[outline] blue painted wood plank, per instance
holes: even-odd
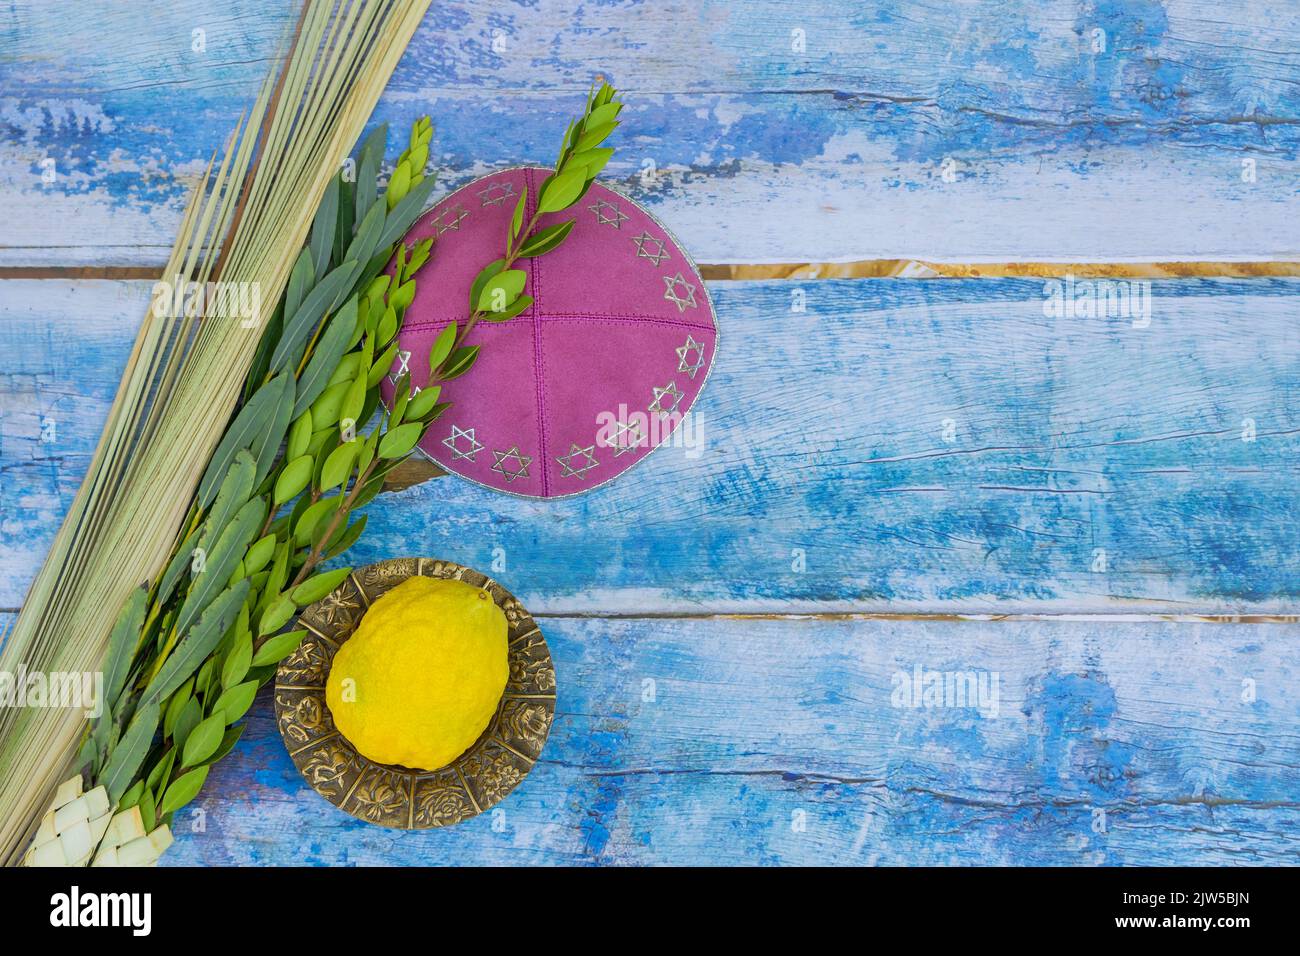
[[[268,692],[259,699],[242,742],[211,776],[204,794],[177,822],[178,842],[164,862],[174,865],[255,864],[863,864],[1208,865],[1300,863],[1299,702],[1291,691],[1300,669],[1295,625],[1118,624],[1108,620],[1004,622],[758,619],[542,620],[559,678],[557,715],[542,761],[494,813],[442,831],[399,832],[363,824],[329,805],[303,783],[277,735]],[[967,672],[984,681],[986,708],[910,705],[896,694],[919,667],[928,672]]]
[[[418,32],[376,113],[398,127],[429,111],[438,126],[433,159],[449,187],[504,163],[551,160],[557,135],[598,72],[625,88],[629,104],[608,178],[654,208],[702,262],[750,262],[902,257],[956,261],[1057,260],[1271,259],[1300,256],[1294,218],[1300,137],[1300,11],[1257,2],[1238,7],[1230,20],[1203,3],[971,2],[899,10],[894,3],[774,0],[752,3],[517,4],[474,2],[437,3]],[[184,0],[160,10],[113,4],[94,17],[69,16],[67,4],[19,3],[0,14],[0,186],[11,214],[0,225],[0,264],[158,264],[164,261],[186,191],[252,96],[296,4]]]
[[[1150,283],[1150,325],[1135,329],[1132,318],[1045,316],[1053,286],[1038,279],[714,283],[722,350],[681,444],[661,449],[625,478],[587,495],[546,502],[516,499],[446,477],[373,502],[367,534],[348,559],[357,564],[406,553],[436,556],[499,572],[537,612],[585,614],[883,610],[973,614],[1027,612],[1294,613],[1300,590],[1300,533],[1292,519],[1297,491],[1300,327],[1293,321],[1300,280],[1176,280]],[[149,283],[0,282],[0,391],[4,409],[0,422],[0,608],[17,606],[81,474],[147,299]],[[56,442],[42,443],[44,418],[54,418]]]

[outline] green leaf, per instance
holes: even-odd
[[[291,551],[290,541],[285,541],[278,546],[271,570],[262,590],[263,595],[258,607],[266,607],[278,594],[288,579],[288,564]],[[308,499],[300,499],[300,504]]]
[[[192,563],[192,551],[205,532],[205,526],[201,524],[187,535],[173,556],[159,583],[156,600],[157,606],[165,606],[170,599],[176,584],[183,573],[189,569]]]
[[[310,542],[314,530],[318,524],[337,509],[342,499],[338,496],[330,496],[313,503],[305,509],[295,522],[293,532],[296,545],[303,546]]]
[[[114,748],[108,763],[96,782],[105,786],[111,803],[115,804],[133,782],[149,751],[159,722],[159,705],[157,700],[150,700],[141,704],[122,737]]]
[[[275,404],[267,429],[255,437],[249,447],[256,461],[256,471],[254,479],[254,486],[258,486],[270,472],[277,459],[280,447],[294,413],[295,381],[293,375],[286,372],[279,375],[268,384],[279,386],[279,392],[275,394]]]
[[[252,454],[242,449],[237,454],[203,525],[203,531],[189,557],[193,561],[195,551],[201,551],[205,559],[213,549],[214,541],[219,539],[239,511],[247,503],[252,492],[256,465]]]
[[[438,377],[444,382],[454,379],[468,372],[476,360],[480,347],[476,345],[458,349],[447,361]]]
[[[512,240],[519,235],[520,230],[522,227],[528,193],[528,189],[525,184],[521,192],[512,215],[509,234]]]
[[[377,181],[379,166],[385,151],[388,129],[386,123],[380,123],[365,140],[358,154],[356,192],[356,215],[362,217],[370,209],[376,198],[378,185]]]
[[[202,719],[202,709],[198,699],[190,695],[181,711],[170,734],[176,747],[183,747],[189,735]],[[169,766],[166,772],[170,772]],[[156,786],[152,782],[151,787]]]
[[[384,248],[390,246],[406,233],[423,209],[436,185],[436,176],[428,175],[417,185],[413,187],[390,211],[385,222],[383,232],[375,248]]]
[[[310,241],[311,256],[314,267],[314,279],[323,276],[328,267],[334,244],[334,232],[337,226],[337,220],[339,197],[339,182],[337,178],[331,178],[327,184],[311,228]]]
[[[292,601],[299,606],[309,605],[325,597],[347,578],[352,569],[347,567],[313,575],[301,583],[291,592]]]
[[[338,365],[328,384],[330,388],[344,382],[349,383],[356,378],[361,366],[362,352],[353,351],[343,356]]]
[[[428,148],[427,144],[421,144],[412,148],[408,160],[413,175],[417,175],[421,174],[428,160]]]
[[[282,299],[269,318],[266,324],[259,332],[260,336],[253,362],[245,379],[245,384],[241,394],[241,401],[246,403],[265,380],[269,370],[270,357],[281,336],[283,325],[284,300]]]
[[[352,382],[346,381],[327,387],[311,408],[313,425],[316,430],[313,434],[313,440],[319,435],[327,433],[338,420],[343,400]]]
[[[107,722],[126,681],[140,638],[148,602],[148,588],[141,587],[133,590],[122,610],[110,635],[103,670],[103,704],[105,713],[101,720]]]
[[[244,557],[245,572],[250,576],[261,570],[271,559],[274,555],[277,540],[275,534],[268,534],[252,545]]]
[[[200,722],[193,730],[183,745],[182,767],[195,767],[207,760],[220,744],[224,735],[226,723],[220,713],[215,713]]]
[[[193,683],[188,681],[172,694],[163,713],[162,722],[162,732],[164,737],[171,737],[176,723],[187,702],[193,698]]]
[[[215,656],[209,656],[200,667],[193,680],[194,691],[198,695],[206,696],[210,689],[216,662]],[[246,614],[246,604],[240,611],[241,615]]]
[[[458,331],[457,323],[453,321],[442,330],[435,339],[430,349],[428,360],[430,373],[434,373],[450,354],[455,342]]]
[[[326,459],[322,470],[320,487],[321,491],[327,491],[346,482],[350,474],[361,444],[357,439],[340,444]]]
[[[277,663],[296,650],[307,633],[307,630],[296,630],[273,636],[263,643],[257,650],[252,659],[252,666],[263,666]]]
[[[602,126],[615,120],[622,109],[622,104],[610,102],[591,111],[585,121],[585,127],[590,129]]]
[[[399,342],[395,341],[389,345],[378,359],[371,366],[366,379],[366,389],[375,388],[392,366],[399,347]]]
[[[364,515],[351,523],[345,530],[341,527],[332,535],[325,555],[325,559],[332,559],[343,553],[356,543],[364,530],[368,516]]]
[[[385,208],[383,199],[376,199],[361,221],[354,238],[346,254],[346,258],[361,263],[366,263],[375,253],[379,243],[379,238],[385,224]]]
[[[171,747],[160,753],[144,779],[146,792],[156,790],[166,774],[169,774],[174,761],[175,748]],[[164,737],[168,736],[164,730]]]
[[[298,416],[290,428],[284,453],[284,460],[290,461],[303,455],[306,451],[313,432],[313,425],[310,407]]]
[[[404,160],[397,164],[390,178],[386,193],[387,204],[389,209],[394,208],[401,198],[405,197],[410,187],[412,172],[410,164]]]
[[[266,502],[259,498],[253,498],[245,504],[217,540],[211,551],[206,555],[204,570],[198,574],[177,616],[176,633],[184,634],[192,623],[221,589],[230,582],[230,576],[252,542],[266,516]]]
[[[147,831],[151,831],[155,828],[157,821],[155,802],[153,792],[147,790],[142,796],[138,806],[140,811],[142,826]]]
[[[223,688],[228,688],[242,681],[251,665],[253,650],[251,633],[245,631],[236,635],[235,641],[226,657],[222,667],[221,684]]]
[[[490,263],[479,272],[472,284],[469,299],[469,310],[473,312],[478,310],[478,303],[483,289],[488,281],[504,269],[505,265],[504,259],[498,259]]]
[[[598,175],[612,157],[615,151],[611,148],[595,148],[576,154],[570,159],[570,163],[573,168],[581,167],[585,169],[586,178],[591,179]]]
[[[433,386],[421,390],[409,400],[404,415],[405,421],[413,421],[421,419],[434,407],[440,394],[440,386]]]
[[[388,431],[380,441],[377,452],[379,458],[396,458],[406,455],[413,448],[420,438],[424,427],[421,422],[412,422],[397,427]]]
[[[580,128],[580,123],[576,120],[571,120],[568,124],[564,135],[561,140],[562,144],[556,163],[556,169],[562,168],[566,159],[570,154]]]
[[[562,243],[574,226],[576,220],[567,220],[547,227],[533,234],[524,244],[520,251],[519,256],[525,258],[537,257],[553,250]]]
[[[410,398],[410,371],[403,373],[396,384],[389,419],[391,426],[401,422],[407,404]]]
[[[241,724],[226,730],[220,745],[208,761],[209,765],[218,762],[226,756],[232,749],[241,736],[246,724]]]
[[[335,231],[334,253],[332,259],[335,264],[344,261],[344,252],[353,235],[355,218],[355,207],[357,191],[354,183],[346,181],[343,177],[343,170],[336,175],[339,182],[339,194],[338,225]]]
[[[431,237],[418,241],[412,252],[411,257],[404,270],[403,277],[408,280],[416,274],[430,258],[433,242]]]
[[[194,673],[203,661],[218,645],[249,593],[250,584],[246,579],[231,586],[219,595],[203,613],[195,627],[176,646],[158,672],[145,688],[144,701],[156,703],[164,699]]]
[[[341,427],[345,427],[350,423],[354,431],[362,424],[361,417],[364,408],[368,383],[367,378],[359,376],[351,384],[344,397],[340,410],[339,422]]]
[[[618,124],[613,122],[606,123],[596,126],[589,122],[586,126],[586,130],[580,137],[575,145],[575,155],[591,149],[597,146],[611,134]]]
[[[362,490],[354,499],[353,508],[359,509],[367,504],[379,494],[383,486],[383,476],[387,472],[381,467],[368,479]],[[393,465],[399,462],[403,459],[393,459]]]
[[[566,208],[575,202],[581,194],[585,184],[585,169],[580,168],[566,171],[558,175],[553,175],[544,182],[541,190],[538,207],[538,213],[556,212]]]
[[[286,464],[276,483],[273,499],[274,504],[278,507],[296,496],[306,488],[311,479],[315,462],[312,455],[303,455]]]
[[[378,387],[370,387],[366,393],[365,401],[359,421],[363,422],[367,422],[371,420],[379,406],[380,402],[380,393]]]
[[[286,314],[291,315],[299,308],[305,296],[312,286],[315,277],[314,265],[309,247],[304,247],[299,253],[294,263],[288,280],[283,304]]]
[[[281,594],[266,608],[259,623],[259,637],[278,630],[293,616],[297,609],[293,600],[286,596]]]
[[[520,295],[509,307],[500,312],[489,312],[484,314],[483,319],[488,322],[495,323],[507,321],[518,316],[533,304],[533,297],[526,295]]]
[[[144,791],[145,785],[145,780],[137,780],[122,796],[118,802],[116,809],[118,812],[127,810],[136,805]]]
[[[384,297],[393,277],[386,273],[376,277],[366,288],[366,298],[371,308],[382,307]]]
[[[258,687],[258,680],[249,680],[225,691],[217,700],[212,709],[213,716],[221,715],[226,725],[230,725],[244,716],[253,703]]]
[[[332,270],[312,288],[299,308],[286,318],[284,331],[271,359],[270,368],[277,372],[295,365],[300,361],[307,340],[316,323],[349,287],[359,267],[356,261],[349,260]]]
[[[199,508],[207,509],[217,491],[218,485],[225,477],[231,463],[239,451],[250,447],[257,437],[268,429],[282,395],[282,384],[272,380],[261,387],[244,406],[229,427],[208,465],[197,493]]]
[[[404,290],[409,290],[413,295],[415,283],[411,281],[400,287],[390,297],[390,302],[396,303],[399,299],[404,300],[404,304],[396,307],[392,303],[385,309],[376,328],[375,339],[378,344],[388,344],[397,330],[397,308],[405,308],[409,303],[409,297],[398,295]]]
[[[358,457],[358,462],[357,467],[358,473],[364,473],[370,466],[374,458],[375,451],[380,435],[380,429],[376,428],[365,438],[362,449]]]
[[[524,270],[510,269],[498,273],[485,282],[480,292],[476,310],[487,312],[500,312],[507,308],[523,291],[528,275]]]
[[[204,766],[190,771],[177,778],[168,788],[158,808],[159,816],[165,816],[178,810],[194,799],[200,791],[206,779],[208,772],[208,767]]]
[[[348,299],[330,319],[313,350],[312,356],[298,381],[292,415],[296,418],[307,411],[329,384],[348,346],[357,321],[357,299],[355,295]]]

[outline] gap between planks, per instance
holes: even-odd
[[[866,278],[950,278],[1061,277],[1069,274],[1081,278],[1172,278],[1197,277],[1250,278],[1259,277],[1300,276],[1300,261],[1101,263],[1012,262],[996,263],[947,263],[905,259],[874,259],[842,262],[801,262],[754,264],[700,264],[699,269],[706,281],[748,280]],[[0,279],[147,280],[159,277],[158,266],[0,266]]]
[[[1155,613],[1139,614],[1122,612],[1068,613],[991,613],[981,614],[873,612],[816,612],[706,613],[637,611],[633,612],[538,612],[531,615],[535,620],[590,620],[765,621],[892,622],[896,621],[965,623],[1012,622],[1090,623],[1257,624],[1295,625],[1300,622],[1300,615],[1188,615]],[[20,608],[0,608],[0,615],[18,615]],[[6,635],[0,629],[0,640]]]

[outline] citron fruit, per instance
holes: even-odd
[[[506,617],[488,593],[465,582],[415,576],[375,600],[353,635],[336,653],[327,682],[326,699],[338,730],[361,754],[377,762],[427,770],[445,766],[471,746],[487,726],[497,707],[508,677]]]

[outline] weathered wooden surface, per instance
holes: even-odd
[[[445,830],[402,832],[369,826],[333,808],[302,782],[276,731],[269,691],[259,697],[237,750],[215,768],[203,795],[175,822],[179,838],[165,865],[629,864],[1296,865],[1300,858],[1294,835],[1300,823],[1300,705],[1292,691],[1300,674],[1297,625],[1138,623],[1102,619],[1013,622],[787,618],[540,619],[558,671],[558,709],[542,762],[494,812]],[[980,706],[906,706],[894,693],[917,669],[971,674],[986,689]],[[0,633],[13,618],[0,612]]]
[[[171,864],[587,863],[764,864],[1300,864],[1294,833],[1300,822],[1300,741],[1294,684],[1300,673],[1295,625],[1118,624],[1105,621],[1013,623],[714,619],[598,620],[542,619],[557,669],[559,706],[543,760],[496,811],[447,830],[400,832],[368,826],[330,806],[301,782],[275,729],[269,698],[258,703],[239,749],[214,770],[209,789],[177,823],[181,838],[165,861]],[[895,707],[894,674],[925,670],[983,673],[990,703],[997,674],[998,708]]]
[[[1155,281],[1149,328],[1134,328],[1129,318],[1047,318],[1042,280],[990,279],[923,282],[861,281],[713,283],[722,334],[718,362],[680,447],[663,447],[624,480],[577,498],[540,502],[495,494],[457,479],[441,479],[377,500],[353,564],[401,554],[434,555],[500,573],[538,613],[825,611],[1287,613],[1300,597],[1300,531],[1295,524],[1300,328],[1294,317],[1300,279]],[[4,495],[0,495],[0,607],[16,607],[86,465],[148,295],[149,283],[5,282],[0,337]],[[790,311],[795,291],[803,294],[805,312]]]
[[[526,5],[463,0],[435,5],[395,74],[376,116],[400,127],[428,111],[438,126],[433,159],[449,186],[503,164],[551,159],[557,135],[597,72],[626,89],[629,107],[607,178],[652,206],[703,263],[865,259],[1116,261],[1296,258],[1300,252],[1295,216],[1300,120],[1300,8],[1261,1],[1224,6],[1204,0],[910,3],[787,0]],[[0,265],[138,265],[164,262],[188,187],[249,101],[297,7],[291,0],[91,5],[66,1],[13,3],[0,14],[0,182],[7,213],[0,225]]]
[[[434,554],[496,573],[541,617],[559,672],[559,710],[543,761],[495,813],[445,831],[402,833],[369,827],[333,809],[302,783],[281,744],[265,697],[253,708],[245,738],[180,821],[169,863],[902,863],[1159,864],[1299,863],[1298,625],[1159,623],[1151,615],[1295,615],[1300,587],[1300,533],[1296,529],[1300,280],[1156,281],[1149,327],[1119,316],[1050,318],[1041,279],[796,281],[712,282],[723,339],[691,447],[664,447],[624,480],[585,497],[547,503],[506,498],[449,477],[377,499],[356,563],[404,554]],[[503,164],[551,160],[557,135],[597,72],[626,89],[629,103],[610,180],[650,206],[703,263],[788,263],[904,257],[939,262],[1257,260],[1300,257],[1296,223],[1300,10],[1273,3],[1145,2],[656,2],[516,4],[436,2],[376,112],[396,128],[427,112],[439,127],[434,159],[448,187]],[[250,99],[298,5],[292,0],[93,4],[22,1],[0,12],[0,266],[145,267],[164,261],[189,186]],[[5,631],[83,474],[147,299],[149,282],[0,281],[0,635]],[[896,707],[893,676],[918,668],[998,677],[997,709]],[[1035,616],[1014,620],[893,619],[916,613]]]

